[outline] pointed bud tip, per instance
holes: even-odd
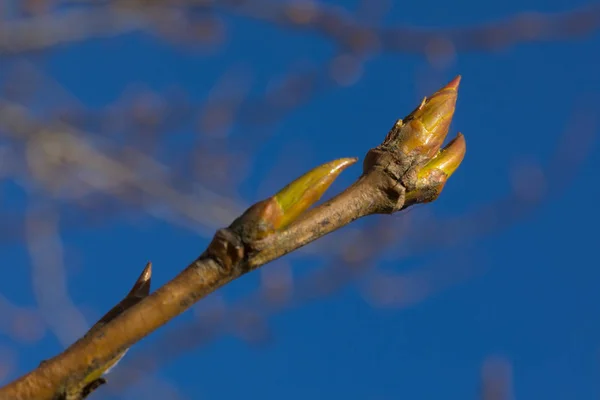
[[[139,278],[138,279],[138,281],[149,281],[151,280],[152,272],[152,262],[148,261]]]
[[[332,181],[342,172],[347,168],[357,162],[359,158],[353,157],[351,158],[344,158],[338,159],[323,165],[330,167],[330,174]]]
[[[461,81],[461,75],[458,75],[450,81],[442,90],[447,89],[458,90],[459,85]]]
[[[343,158],[336,160],[331,163],[334,163],[338,165],[333,169],[338,170],[342,170],[355,163],[358,161],[358,157],[350,157],[348,158]]]
[[[130,295],[141,295],[146,296],[149,294],[150,290],[152,271],[152,263],[148,262],[140,275],[136,281],[131,291],[130,290]]]
[[[417,150],[427,157],[432,157],[437,153],[444,141],[448,132],[454,114],[458,92],[456,90],[460,82],[460,76],[458,76],[449,83],[436,92],[430,97],[425,99],[417,109],[406,118],[413,120],[409,123],[412,130],[404,133],[402,140],[405,153]]]
[[[461,162],[466,152],[466,141],[464,136],[460,131],[453,140],[452,139],[445,147],[443,151],[452,152],[461,156]]]
[[[464,135],[460,132],[458,132],[457,135],[451,142],[455,141],[462,142],[462,145],[465,149],[466,151],[466,141]]]
[[[456,137],[447,144],[434,159],[430,162],[426,168],[430,166],[431,167],[436,168],[444,172],[449,177],[453,174],[462,162],[466,153],[466,141],[462,133],[458,133]]]

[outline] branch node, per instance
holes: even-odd
[[[231,230],[226,228],[217,231],[206,251],[205,257],[212,259],[227,272],[231,272],[236,267],[243,265],[242,261],[246,253],[244,244],[240,236]]]

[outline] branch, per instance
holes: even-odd
[[[525,43],[565,40],[571,40],[591,35],[600,28],[600,7],[596,4],[583,5],[574,9],[558,13],[522,12],[481,25],[438,29],[419,28],[406,25],[384,26],[365,23],[363,14],[353,15],[343,8],[329,5],[324,2],[230,1],[183,0],[177,2],[126,0],[100,1],[76,0],[61,2],[68,12],[58,13],[51,7],[46,14],[14,20],[5,18],[0,28],[0,54],[6,55],[23,54],[99,37],[111,37],[134,32],[147,32],[182,43],[186,42],[195,44],[217,40],[222,34],[221,15],[234,15],[268,22],[282,27],[315,32],[344,49],[359,52],[385,51],[432,56],[474,51],[494,51]],[[88,8],[68,10],[69,5],[87,5]]]
[[[0,29],[0,54],[8,54],[23,53],[42,50],[61,44],[75,42],[97,37],[110,37],[146,29],[152,24],[140,14],[135,15],[109,10],[78,11],[80,10],[57,14],[50,14],[11,21],[3,20]]]
[[[596,4],[585,5],[572,10],[556,13],[526,12],[516,13],[500,20],[478,25],[452,28],[432,29],[414,27],[406,25],[380,26],[365,23],[361,15],[352,15],[343,8],[329,5],[324,2],[289,2],[265,1],[262,7],[257,7],[257,2],[239,1],[235,2],[216,2],[206,7],[236,13],[241,16],[271,22],[286,27],[313,31],[346,49],[361,52],[370,52],[379,50],[409,54],[441,54],[476,51],[493,51],[524,43],[564,40],[583,37],[591,34],[600,28],[600,7]],[[191,5],[200,3],[196,0],[184,0],[183,4]]]
[[[111,314],[110,320],[96,325],[81,339],[57,356],[44,362],[35,370],[0,389],[0,399],[25,400],[84,399],[88,393],[81,391],[67,398],[67,394],[89,382],[90,376],[106,370],[132,345],[192,306],[195,302],[229,282],[257,268],[305,245],[364,216],[374,214],[391,214],[415,204],[433,201],[439,196],[447,180],[461,163],[466,150],[464,137],[460,134],[441,150],[454,112],[459,81],[458,77],[426,100],[404,119],[396,122],[381,145],[367,152],[363,165],[363,173],[356,182],[339,195],[309,211],[305,211],[317,201],[343,169],[354,163],[356,159],[346,158],[330,162],[314,169],[291,183],[274,196],[253,205],[228,227],[217,231],[206,251],[172,280],[152,294],[126,307],[121,307],[117,315]]]

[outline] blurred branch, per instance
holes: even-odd
[[[178,218],[174,222],[192,224],[198,229],[204,226],[204,232],[221,225],[241,209],[237,203],[198,186],[195,192],[201,196],[194,196],[179,192],[167,183],[167,168],[134,148],[121,149],[122,161],[95,149],[94,143],[103,143],[99,138],[94,138],[88,133],[84,134],[63,123],[57,123],[46,125],[33,118],[24,107],[0,99],[0,130],[26,143],[25,154],[30,176],[34,178],[41,187],[59,197],[67,199],[85,197],[94,192],[100,192],[119,196],[133,188],[142,193],[141,206],[153,215],[164,218],[169,216],[157,210],[153,210],[153,204],[168,204],[186,219]]]
[[[97,37],[109,37],[140,30],[149,27],[149,21],[141,14],[126,13],[108,8],[101,10],[94,9],[70,11],[62,13],[55,13],[4,21],[0,25],[0,53],[14,54],[42,50],[70,42],[75,42]]]
[[[488,357],[484,362],[481,373],[481,382],[482,380],[480,400],[514,400],[512,377],[513,373],[511,363],[502,357]]]
[[[33,267],[32,273],[34,289],[33,291],[41,313],[46,323],[64,346],[71,344],[82,334],[86,331],[89,325],[82,314],[73,303],[68,294],[66,269],[64,263],[64,251],[60,236],[59,229],[58,213],[51,209],[38,208],[31,206],[26,219],[27,244]],[[43,231],[43,235],[38,234]]]
[[[243,16],[261,19],[287,27],[314,31],[334,41],[343,48],[361,53],[379,51],[425,54],[476,51],[492,51],[522,43],[553,40],[564,40],[588,35],[600,28],[600,4],[586,5],[572,11],[550,14],[531,12],[520,13],[497,22],[491,22],[481,26],[432,30],[405,26],[378,27],[365,25],[360,15],[353,15],[343,8],[309,0],[288,2],[266,1],[258,2],[236,1],[213,1],[214,7],[224,10],[233,10]],[[191,0],[184,0],[185,4],[201,4],[206,2]]]
[[[370,54],[381,51],[420,54],[430,57],[447,56],[458,52],[481,51],[494,51],[523,43],[546,41],[567,40],[592,34],[600,28],[600,4],[585,5],[570,11],[555,13],[523,12],[496,22],[490,22],[480,26],[438,29],[434,30],[407,26],[381,26],[365,24],[371,18],[363,18],[365,8],[354,14],[343,8],[316,1],[306,0],[281,2],[277,1],[181,0],[174,2],[163,0],[142,1],[134,0],[115,0],[101,2],[83,1],[61,1],[62,6],[77,6],[78,8],[59,12],[50,7],[42,14],[5,22],[0,30],[0,52],[12,54],[44,49],[65,43],[138,31],[146,31],[179,42],[197,43],[212,40],[217,36],[222,36],[223,23],[217,14],[232,14],[265,21],[282,27],[313,31],[331,40],[345,51],[361,54]]]
[[[46,329],[39,312],[36,310],[12,304],[8,299],[0,294],[0,314],[3,318],[0,322],[0,332],[17,340],[32,342],[39,340],[44,336]]]

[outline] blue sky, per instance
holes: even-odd
[[[255,312],[268,331],[255,342],[226,331],[174,355],[142,380],[150,389],[132,385],[118,391],[102,388],[91,399],[168,398],[164,387],[175,387],[182,399],[309,399],[478,399],[482,364],[495,357],[511,364],[515,399],[592,399],[600,397],[600,301],[597,238],[599,187],[598,127],[592,127],[584,116],[598,116],[600,93],[600,35],[596,32],[582,38],[518,44],[499,51],[463,51],[443,67],[432,66],[422,55],[382,52],[365,61],[358,79],[349,85],[325,88],[275,124],[261,125],[235,124],[229,133],[230,150],[236,154],[251,148],[250,162],[237,164],[240,184],[224,192],[248,204],[263,198],[313,166],[339,157],[360,156],[383,140],[394,120],[410,112],[420,100],[459,73],[463,76],[451,135],[463,131],[467,141],[467,156],[436,202],[395,216],[367,218],[327,238],[331,246],[341,243],[358,228],[367,230],[380,223],[395,229],[388,246],[368,263],[374,268],[323,296],[307,288],[293,306],[278,311],[247,299],[260,286],[259,272],[241,278],[134,347],[122,367],[131,366],[144,355],[169,355],[164,338],[191,323],[208,330],[215,322],[200,311],[222,304]],[[183,88],[193,103],[200,104],[226,70],[250,79],[250,96],[258,96],[295,65],[308,65],[321,72],[336,49],[330,40],[311,32],[282,28],[268,23],[228,16],[225,43],[209,53],[195,45],[176,45],[143,33],[63,45],[42,54],[24,57],[92,110],[114,102],[131,83],[140,83],[160,94],[175,86]],[[70,297],[91,324],[124,295],[148,259],[154,263],[154,288],[165,283],[205,248],[208,237],[136,210],[131,215],[113,217],[94,227],[61,231]],[[589,3],[581,1],[434,2],[393,3],[383,18],[384,24],[431,28],[481,25],[524,11],[561,12]],[[0,256],[4,262],[0,293],[14,305],[36,307],[28,248],[20,241],[0,244]],[[51,331],[34,343],[14,339],[0,330],[0,350],[15,357],[15,367],[3,382],[24,373],[64,347]],[[382,274],[407,277],[408,286],[397,286],[398,297],[416,281],[430,290],[401,307],[378,307],[365,294],[364,287]],[[177,164],[196,134],[190,121],[172,132],[153,156],[168,165]],[[328,251],[326,256],[303,254],[283,258],[291,264],[295,281],[339,262]],[[0,184],[0,206],[20,213],[31,200],[15,182],[5,178]],[[522,190],[544,188],[542,201],[530,202],[514,194],[516,181]],[[335,194],[360,174],[360,166],[348,169],[330,191]],[[408,237],[398,231],[406,218],[413,222]],[[45,96],[37,107],[48,108],[56,99]],[[197,177],[181,172],[188,189]],[[58,206],[67,215],[73,206],[61,201]],[[335,2],[352,10],[355,3]],[[111,377],[118,383],[119,368]]]

